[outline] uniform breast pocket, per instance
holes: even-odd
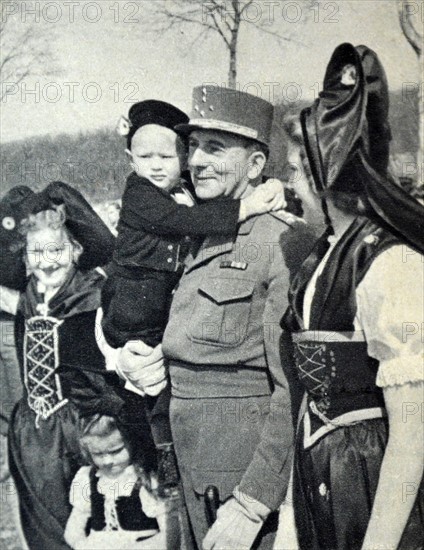
[[[250,314],[255,281],[243,278],[233,278],[209,277],[201,282],[193,307],[188,329],[190,338],[197,342],[226,347],[234,347],[243,342],[246,337]]]

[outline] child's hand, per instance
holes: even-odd
[[[275,178],[269,178],[265,183],[260,186],[272,193],[274,193],[274,197],[271,203],[271,211],[281,210],[287,207],[287,203],[285,197],[285,187],[284,183],[280,180]]]
[[[286,203],[284,193],[284,185],[280,180],[274,179],[270,179],[265,183],[260,185],[247,197],[242,200],[242,209],[244,210],[245,218],[246,219],[252,216],[272,211],[279,210],[285,207]]]

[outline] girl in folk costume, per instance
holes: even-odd
[[[177,540],[170,546],[169,533],[167,538],[165,516],[166,512],[165,501],[157,497],[157,483],[152,472],[153,463],[149,463],[149,456],[140,444],[140,437],[135,438],[117,421],[111,416],[97,414],[82,420],[80,443],[84,456],[91,465],[80,468],[73,481],[70,493],[70,501],[73,507],[65,532],[65,539],[74,550],[103,549],[140,549],[178,548]]]
[[[328,227],[292,283],[290,294],[291,305],[283,320],[284,327],[292,332],[296,369],[306,392],[304,408],[300,418],[294,462],[293,496],[282,509],[280,529],[275,548],[293,547],[287,528],[289,516],[293,509],[299,546],[303,549],[333,549],[422,548],[424,528],[424,492],[422,488],[424,432],[420,416],[404,406],[422,403],[424,384],[422,345],[419,330],[410,330],[423,323],[424,233],[424,208],[391,180],[387,170],[389,157],[388,88],[384,71],[375,53],[366,47],[343,44],[335,50],[327,69],[322,93],[312,106],[302,111],[300,121],[289,122],[287,128],[290,139],[289,160],[296,174],[292,182],[299,197],[318,208],[323,206],[328,219]]]
[[[108,395],[108,407],[116,414],[128,414],[132,395],[128,402],[115,374],[105,372],[104,359],[97,346],[95,320],[99,306],[103,275],[93,268],[108,262],[112,254],[114,239],[107,228],[81,195],[68,185],[55,181],[39,193],[32,195],[27,206],[29,214],[22,224],[22,230],[26,236],[25,253],[27,268],[30,274],[28,283],[18,305],[16,331],[17,346],[25,385],[24,395],[13,412],[9,434],[10,467],[18,492],[22,525],[29,547],[62,550],[69,548],[62,537],[71,508],[68,499],[69,488],[81,462],[77,432],[78,422],[82,412],[89,413],[101,406],[105,395]]]

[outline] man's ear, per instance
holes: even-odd
[[[125,152],[130,163],[132,169],[135,171],[135,165],[133,161],[133,155],[131,151],[127,148],[126,150],[125,148]]]
[[[264,153],[260,151],[254,151],[249,157],[247,169],[246,174],[249,180],[253,181],[259,177],[263,170],[267,161],[267,159]]]

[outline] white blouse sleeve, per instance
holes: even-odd
[[[69,500],[71,505],[85,515],[89,517],[91,516],[91,501],[90,474],[91,466],[84,466],[79,469],[72,482],[70,492]]]
[[[116,370],[117,358],[121,349],[121,348],[113,349],[107,342],[104,335],[102,327],[103,313],[102,308],[98,308],[96,314],[95,326],[96,340],[99,348],[105,359],[106,369],[112,371]]]
[[[142,487],[140,490],[140,499],[144,513],[149,517],[156,519],[158,523],[159,529],[162,532],[166,530],[166,515],[167,511],[165,502],[159,499],[149,492],[146,488]]]
[[[125,388],[130,391],[139,395],[144,396],[145,392],[134,386],[125,376],[118,367],[118,358],[122,348],[112,348],[107,342],[102,327],[103,312],[102,308],[98,308],[96,315],[95,326],[97,344],[101,352],[105,359],[105,363],[107,371],[115,371],[119,376],[125,380]]]
[[[356,294],[358,307],[356,321],[365,333],[369,355],[380,362],[377,378],[377,385],[381,387],[405,384],[409,382],[419,382],[424,380],[424,361],[422,336],[424,312],[424,257],[405,245],[395,245],[378,256],[357,288]]]

